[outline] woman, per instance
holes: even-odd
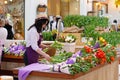
[[[1,60],[3,47],[6,40],[8,34],[6,29],[4,27],[5,23],[4,19],[0,18],[0,66],[1,64]]]
[[[41,31],[42,33],[42,31],[46,26],[49,22],[48,18],[46,17],[41,17],[36,19],[34,24],[31,26],[30,27],[28,30],[27,42],[27,46],[26,44],[27,48],[24,56],[25,65],[28,65],[33,63],[37,63],[39,58],[39,55],[43,55],[42,56],[46,58],[44,59],[50,60],[51,58],[49,55],[44,52],[43,52],[41,48],[43,48],[44,46],[44,48],[48,46],[41,44],[42,38]]]
[[[8,20],[5,20],[5,24],[4,28],[6,28],[8,33],[7,38],[8,39],[13,39],[14,36],[13,35],[12,26],[10,25]]]

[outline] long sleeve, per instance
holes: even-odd
[[[6,29],[2,27],[0,29],[0,47],[2,44],[3,46],[5,42],[8,34]]]
[[[37,51],[36,50],[40,47],[37,45],[38,38],[39,40],[39,35],[34,27],[29,30],[31,31],[28,31],[27,46],[27,47],[31,46],[33,50]]]
[[[1,63],[1,58],[2,54],[3,46],[6,40],[7,36],[7,30],[5,28],[1,27],[0,28],[0,65]]]

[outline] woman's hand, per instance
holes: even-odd
[[[46,60],[51,61],[51,57],[47,54],[44,56]]]
[[[38,53],[43,56],[46,60],[50,61],[51,59],[51,58],[48,54],[44,52],[43,52],[40,48],[36,50],[37,52]]]

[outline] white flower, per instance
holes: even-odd
[[[74,40],[75,39],[71,36],[67,36],[65,39],[65,42],[73,42]]]

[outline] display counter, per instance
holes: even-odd
[[[29,76],[28,76],[26,80],[118,80],[118,73],[119,69],[118,71],[119,60],[117,58],[115,61],[110,64],[108,64],[100,65],[91,69],[89,69],[91,70],[85,73],[81,73],[83,72],[73,75],[68,74],[57,72],[44,72],[36,71],[32,71]],[[13,72],[15,76],[18,75],[19,68],[15,68],[17,69],[13,69]]]
[[[20,66],[24,66],[24,64],[23,57],[21,56],[19,56],[7,55],[3,55],[2,59],[1,68],[0,75],[12,75],[13,73],[12,74],[12,69]]]
[[[2,61],[7,62],[12,62],[23,63],[24,61],[23,62],[23,57],[21,56],[7,55],[5,53],[2,59]]]

